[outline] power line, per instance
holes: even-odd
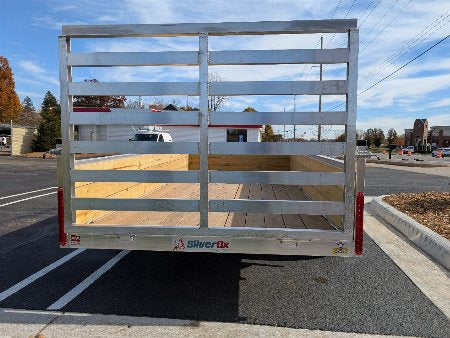
[[[444,20],[450,17],[450,11],[443,14],[437,19],[436,19],[430,24],[421,30],[416,36],[412,38],[407,42],[396,52],[388,58],[382,63],[378,65],[371,71],[364,76],[359,82],[360,86],[375,76],[383,72],[389,64],[394,62],[399,59],[424,41],[435,32],[441,29],[450,22],[450,21],[445,22]]]
[[[432,49],[440,44],[450,37],[450,34],[449,34],[422,52],[418,55],[401,66],[380,80],[370,86],[361,92],[360,92],[356,95],[359,96],[365,93],[371,89],[392,76],[402,69],[428,52]],[[330,111],[331,111],[343,105],[345,102],[336,106],[329,110]]]
[[[367,19],[373,12],[378,6],[381,2],[381,0],[378,0],[378,1],[369,13],[364,19],[363,21],[362,19],[364,15],[362,16],[361,16],[360,20],[362,20],[359,25],[358,28],[360,28]],[[374,0],[368,5],[370,6],[374,1]]]
[[[352,3],[343,19],[346,19],[350,12],[353,7],[357,1],[358,0],[353,0]],[[337,33],[334,33],[331,38],[328,42],[325,48],[325,49],[330,45],[334,38],[336,34]]]
[[[382,16],[377,22],[370,30],[367,34],[366,36],[368,37],[377,26],[384,18],[392,8],[396,5],[399,0],[395,0],[393,4],[386,10]],[[362,44],[362,43],[367,39],[363,39],[363,41],[361,41],[361,46]]]
[[[409,0],[403,7],[399,9],[398,13],[391,19],[391,21],[382,28],[366,45],[361,51],[360,53],[362,54],[365,49],[367,49],[368,46],[372,44],[375,39],[388,27],[397,19],[402,12],[413,0]]]
[[[363,94],[383,81],[387,79],[414,61],[419,58],[438,45],[450,37],[450,34],[440,40],[412,59],[386,76],[369,87],[363,91],[359,93],[358,92],[358,96]]]

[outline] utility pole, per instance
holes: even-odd
[[[293,133],[294,143],[296,139],[296,126],[294,123]],[[296,95],[294,95],[294,114],[296,111]]]
[[[318,141],[321,141],[321,133],[322,129],[320,123],[318,126]],[[320,93],[319,98],[319,114],[322,110],[322,96]],[[320,81],[322,81],[323,65],[321,62],[320,67]],[[320,41],[321,49],[323,49],[323,36],[322,36]]]

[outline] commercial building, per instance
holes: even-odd
[[[430,150],[437,147],[450,147],[450,126],[435,126],[429,127],[427,119],[416,119],[414,123],[413,129],[405,129],[405,146],[414,146],[418,150],[424,150],[422,151]]]

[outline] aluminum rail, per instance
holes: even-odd
[[[96,82],[73,82],[69,84],[69,95],[80,96],[86,95],[91,96],[119,95],[130,96],[149,96],[172,95],[199,95],[198,82]]]
[[[72,141],[70,144],[70,153],[93,153],[122,154],[199,154],[198,142],[171,142],[165,143],[159,142],[137,141]]]
[[[170,52],[107,52],[85,53],[72,53],[68,54],[68,65],[76,67],[99,67],[122,66],[193,66],[198,64],[198,53],[194,51],[172,51]]]
[[[348,90],[346,80],[328,80],[326,81],[257,81],[235,82],[228,81],[226,82],[214,82],[210,83],[210,95],[223,95],[227,96],[246,95],[339,95],[346,94]]]
[[[199,183],[199,172],[195,170],[184,171],[172,170],[71,170],[71,180],[74,182],[129,182],[152,183]]]
[[[71,112],[69,120],[71,124],[80,125],[152,125],[156,124],[160,125],[169,124],[187,124],[196,125],[198,124],[199,112],[193,111],[179,112],[181,111],[173,111],[151,112],[147,109],[111,108],[111,112]]]
[[[344,173],[340,172],[323,172],[267,171],[223,171],[209,170],[209,183],[216,183],[239,184],[273,184],[296,185],[340,185],[344,184]],[[184,171],[178,170],[71,170],[71,180],[74,182],[130,182],[153,183],[199,183],[199,171],[195,170]]]
[[[327,201],[303,201],[281,200],[258,200],[237,199],[233,200],[209,200],[210,212],[234,212],[259,213],[263,210],[265,213],[280,214],[297,214],[320,215],[344,215],[345,211],[345,205],[343,202]]]
[[[222,125],[229,124],[232,120],[234,124],[243,125],[267,124],[292,125],[315,125],[319,124],[326,125],[345,125],[347,121],[347,115],[346,111],[328,112],[250,112],[210,112],[210,123],[213,125]]]
[[[209,23],[191,23],[169,24],[136,24],[114,25],[62,25],[62,35],[74,38],[92,38],[99,37],[103,38],[124,37],[158,37],[181,36],[196,36],[207,31],[210,36],[233,35],[251,35],[280,34],[301,34],[324,33],[344,33],[357,28],[357,20],[353,19],[336,19],[332,20],[306,20],[284,21],[239,22]]]
[[[299,49],[277,50],[244,50],[222,51],[210,51],[209,56],[209,65],[245,65],[278,64],[332,64],[348,62],[349,57],[348,48],[341,48],[339,49],[324,49],[320,50],[316,49]]]
[[[279,171],[210,171],[210,183],[217,183],[238,184],[242,183],[257,184],[272,184],[295,185],[340,185],[344,184],[344,173],[340,172],[323,172]]]
[[[241,143],[229,142],[210,142],[210,154],[225,154],[248,155],[315,155],[336,156],[345,154],[345,143],[341,142],[245,142]]]
[[[194,212],[199,211],[199,201],[190,199],[146,199],[124,198],[119,199],[105,198],[72,198],[72,208],[75,210],[104,210],[127,211],[173,211]]]

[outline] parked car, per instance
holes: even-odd
[[[409,146],[402,149],[403,150],[403,154],[407,154],[410,150],[413,154],[414,152],[414,146]]]
[[[134,137],[129,140],[132,141],[144,141],[163,142],[172,142],[172,138],[170,134],[166,131],[150,130],[138,130]]]
[[[440,149],[442,152],[442,157],[450,156],[450,148],[439,148],[435,149],[432,153],[432,157],[436,157],[437,155],[437,153]]]

